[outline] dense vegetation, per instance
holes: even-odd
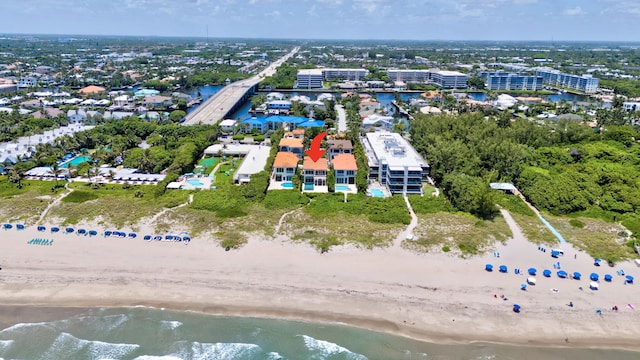
[[[557,215],[561,214],[595,216],[611,221],[618,221],[634,232],[640,231],[640,147],[635,140],[639,135],[635,129],[629,126],[609,126],[600,133],[595,133],[590,127],[571,121],[561,121],[555,124],[539,125],[520,118],[511,122],[503,122],[477,114],[466,114],[458,116],[417,116],[410,132],[415,146],[431,164],[433,177],[456,208],[484,218],[495,214],[494,203],[498,200],[488,187],[490,181],[513,182],[527,198],[538,208]]]

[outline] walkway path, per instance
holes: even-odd
[[[524,196],[516,189],[515,194],[520,197],[523,202],[537,215],[540,220],[562,244],[566,243],[566,241],[560,233],[542,216],[538,209],[528,202]]]
[[[280,218],[275,228],[274,235],[277,235],[279,232],[284,222],[286,216],[287,216],[300,209],[298,208],[295,209],[290,211],[283,214]]]
[[[338,125],[337,127],[338,133],[346,133],[347,130],[346,113],[343,106],[339,104],[338,103],[335,107],[336,112],[338,119]]]
[[[163,215],[169,211],[177,209],[185,206],[189,204],[193,201],[193,194],[190,194],[188,200],[184,203],[179,205],[172,208],[167,208],[155,214],[149,223],[154,224],[157,220],[159,218]],[[179,191],[181,190],[176,190]]]
[[[407,206],[409,212],[411,216],[411,221],[407,228],[399,234],[396,238],[394,242],[394,247],[400,248],[403,240],[406,240],[408,235],[413,234],[413,230],[418,224],[418,219],[412,207],[406,194],[403,197]]]
[[[68,190],[68,191],[60,196],[48,205],[42,212],[36,224],[41,224],[41,223],[46,216],[50,210],[52,208],[58,204],[59,204],[61,200],[73,192],[73,189],[72,189],[68,187],[68,183],[65,183],[65,189]]]

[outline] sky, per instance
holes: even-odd
[[[640,41],[640,0],[0,0],[0,33],[107,35],[186,36],[206,37],[215,38],[356,39],[407,40],[500,40],[587,41]]]

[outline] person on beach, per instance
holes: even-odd
[[[569,307],[573,307],[574,306],[572,302],[570,301],[568,305]]]

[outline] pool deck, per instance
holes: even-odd
[[[345,193],[350,194],[356,194],[357,192],[357,186],[354,184],[336,184],[335,187],[335,192]],[[345,190],[339,190],[338,187],[340,186],[345,186],[349,189]]]
[[[304,190],[304,185],[302,192],[305,193],[328,193],[328,186],[325,185],[325,186],[314,185],[313,189],[311,190]]]
[[[267,190],[269,191],[272,190],[293,190],[296,188],[286,188],[282,186],[283,185],[281,184],[293,182],[291,181],[276,181],[272,179],[270,179],[269,185]]]

